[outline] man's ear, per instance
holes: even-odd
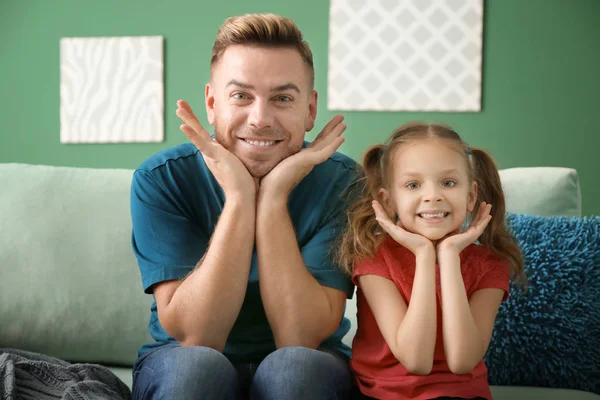
[[[470,192],[469,190],[468,201],[467,209],[470,213],[474,210],[478,197],[477,195],[478,191],[478,186],[477,182],[473,181],[471,187]]]
[[[305,123],[305,131],[307,132],[313,129],[315,123],[317,112],[317,106],[318,94],[314,89],[310,95],[308,107],[308,111]]]
[[[215,120],[214,113],[215,99],[213,91],[213,89],[210,83],[207,83],[205,89],[205,103],[208,121],[211,126],[214,126],[214,118]]]

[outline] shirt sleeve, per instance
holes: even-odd
[[[356,179],[356,173],[347,171],[335,178],[335,189],[328,195],[329,201],[327,206],[323,224],[311,238],[308,242],[301,246],[300,250],[305,264],[317,281],[322,285],[338,289],[346,293],[347,298],[352,298],[354,291],[354,286],[349,275],[341,268],[335,260],[340,238],[345,228],[347,206],[353,199],[346,196],[346,191]]]
[[[203,256],[208,246],[208,240],[194,223],[188,219],[182,211],[181,206],[173,199],[165,185],[152,175],[151,171],[137,170],[133,177],[130,202],[132,223],[132,245],[140,269],[144,291],[148,294],[152,292],[152,285],[164,281],[181,279],[191,272],[197,263]]]
[[[353,269],[352,278],[353,283],[358,286],[357,279],[359,275],[375,275],[383,277],[390,280],[393,280],[388,266],[383,255],[385,246],[383,243],[377,251],[373,258],[365,258],[356,262]]]
[[[338,229],[330,224],[319,231],[306,245],[301,248],[301,253],[305,264],[317,281],[322,285],[338,289],[346,293],[347,297],[351,298],[354,288],[349,277],[334,261],[335,253],[331,250],[336,242]]]
[[[495,257],[491,257],[484,262],[484,267],[479,277],[476,289],[477,290],[488,288],[496,288],[501,289],[505,292],[502,301],[508,300],[509,293],[510,271],[508,261]]]

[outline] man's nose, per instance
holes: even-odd
[[[252,105],[252,108],[248,118],[248,124],[255,128],[258,129],[266,128],[272,126],[273,120],[273,113],[269,106],[267,101],[256,100]]]

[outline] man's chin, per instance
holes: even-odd
[[[252,163],[252,164],[247,163],[243,162],[246,167],[246,168],[252,177],[260,179],[267,175],[276,165],[271,166],[269,165]]]
[[[280,163],[287,158],[297,153],[303,149],[300,146],[298,149],[294,149],[287,154],[272,155],[263,159],[240,157],[240,155],[237,155],[251,175],[256,178],[262,178],[270,172]]]
[[[256,178],[262,178],[272,171],[277,165],[287,157],[285,157],[276,161],[272,160],[266,160],[262,161],[254,160],[241,159],[242,162],[251,175]]]

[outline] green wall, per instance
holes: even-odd
[[[208,62],[213,39],[219,25],[227,16],[250,12],[273,12],[294,18],[303,31],[314,52],[317,89],[320,93],[318,127],[323,126],[334,113],[326,109],[328,2],[323,0],[233,0],[213,2],[194,0],[181,0],[169,3],[159,0],[132,1],[30,0],[0,0],[0,119],[4,127],[0,137],[0,162],[18,162],[72,166],[135,168],[146,157],[164,148],[186,141],[174,112],[177,98],[185,98],[203,115],[203,89],[208,77]],[[484,33],[483,111],[473,113],[345,112],[348,128],[342,151],[358,160],[367,145],[383,140],[394,127],[409,120],[418,119],[452,124],[472,146],[486,147],[494,154],[501,168],[520,166],[567,166],[579,170],[582,187],[584,215],[600,214],[599,164],[597,154],[600,143],[597,126],[599,108],[600,80],[596,75],[600,68],[600,0],[487,0],[485,10]],[[165,87],[166,141],[159,144],[60,145],[59,140],[59,38],[76,36],[121,36],[126,35],[161,35],[165,37]],[[307,138],[312,139],[317,132],[311,132]]]

